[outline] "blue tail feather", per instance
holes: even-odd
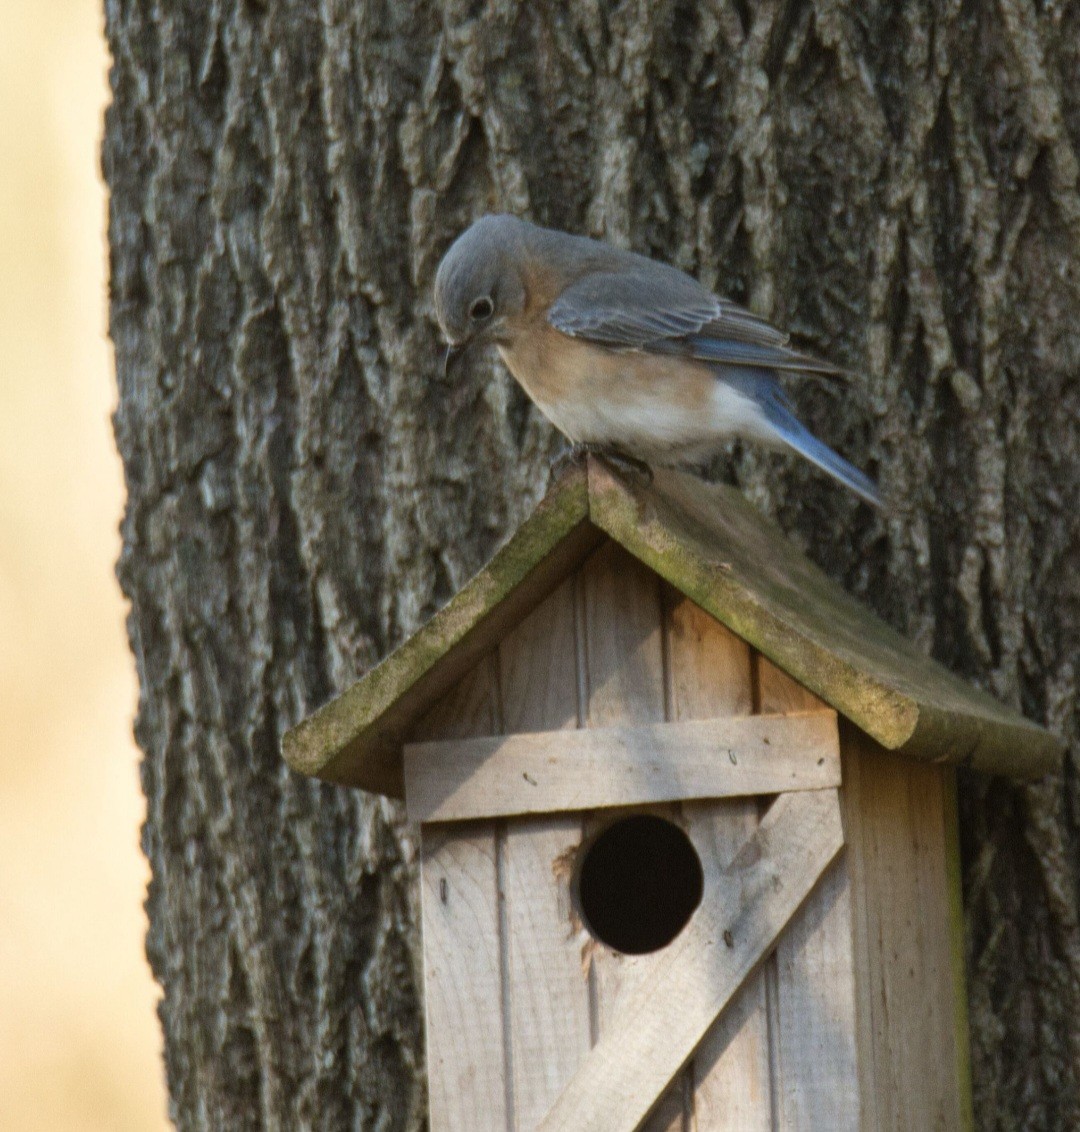
[[[785,403],[781,395],[767,399],[764,405],[766,417],[775,429],[779,439],[813,464],[833,477],[875,507],[883,507],[883,502],[877,487],[867,475],[850,464],[816,437],[798,420]]]

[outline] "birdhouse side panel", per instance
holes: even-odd
[[[860,1061],[866,1128],[881,1132],[899,1132],[912,1128],[965,1129],[972,1127],[954,778],[955,769],[916,762],[886,751],[850,723],[841,730],[845,818],[853,883]]]

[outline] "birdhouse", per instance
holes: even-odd
[[[296,771],[402,799],[421,832],[420,870],[428,1085],[431,1132],[749,1130],[961,1129],[971,1124],[954,773],[957,765],[1026,779],[1055,768],[1063,752],[1057,739],[929,660],[826,577],[735,491],[662,472],[649,484],[623,478],[592,457],[568,470],[493,560],[425,626],[367,676],[285,736],[284,755]]]

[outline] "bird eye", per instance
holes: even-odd
[[[492,315],[494,309],[492,300],[487,297],[481,297],[473,302],[469,310],[469,316],[471,320],[478,322],[484,321]]]

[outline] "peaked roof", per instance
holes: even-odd
[[[632,483],[613,472],[603,461],[590,457],[557,480],[539,506],[489,562],[437,615],[363,678],[284,735],[283,754],[293,770],[397,797],[402,796],[402,747],[414,722],[579,564],[607,535],[888,749],[925,761],[969,765],[981,771],[1035,778],[1058,765],[1065,747],[1059,738],[966,683],[922,653],[829,578],[733,488],[659,471],[651,485]]]

